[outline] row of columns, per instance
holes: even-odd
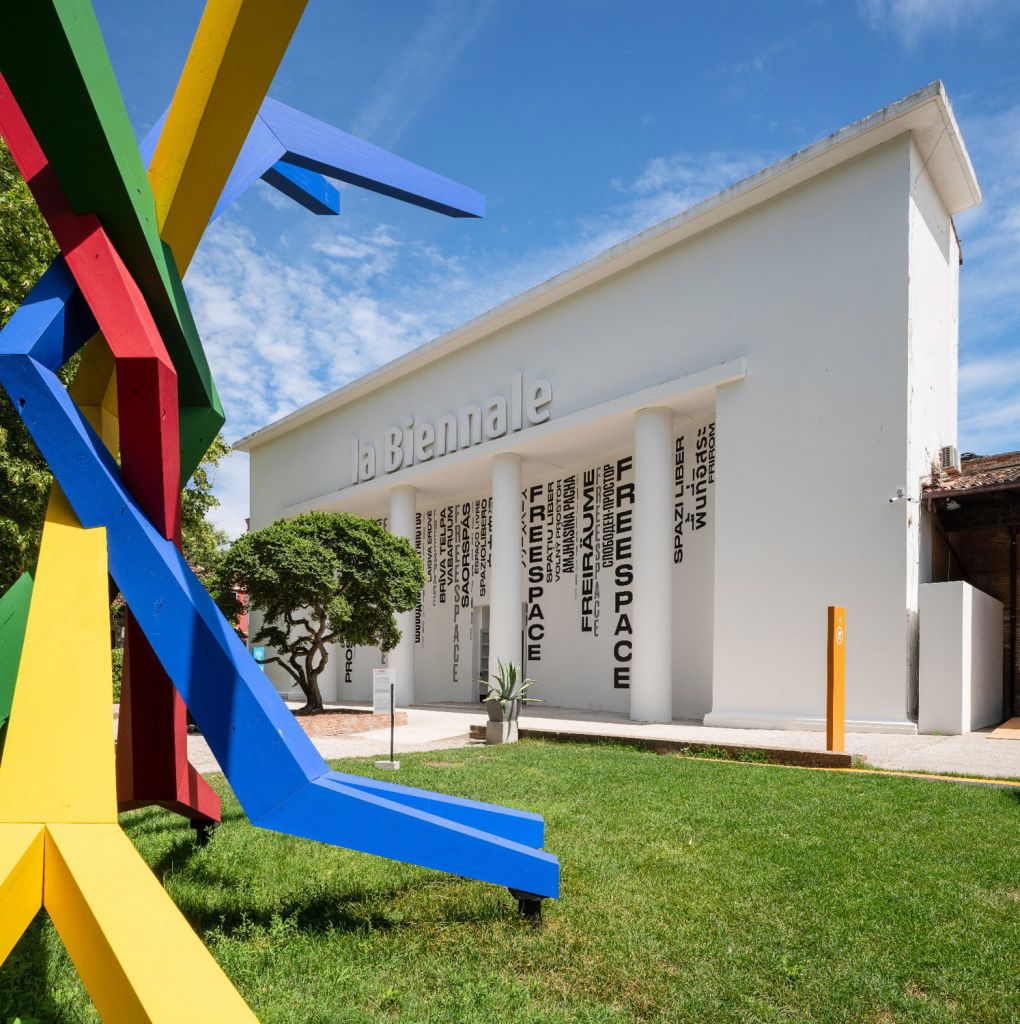
[[[668,408],[652,407],[639,410],[634,414],[633,596],[630,716],[634,721],[667,722],[672,719],[672,606],[673,468],[673,414]],[[522,564],[522,514],[523,468],[521,455],[503,452],[492,457],[492,503],[489,632],[490,666],[499,661],[521,663],[524,591]],[[396,702],[405,706],[414,700],[414,646],[413,611],[397,616],[402,638],[389,656],[389,663],[396,671]],[[415,533],[416,488],[401,484],[390,491],[390,532],[413,541]]]

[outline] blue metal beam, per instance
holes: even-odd
[[[258,116],[283,145],[285,158],[292,163],[323,175],[453,217],[483,217],[485,210],[484,195],[399,157],[271,98],[266,98]]]
[[[295,166],[283,159],[284,149],[262,120],[257,117],[230,174],[210,219],[210,224],[214,221],[260,178],[311,212],[320,215],[338,215],[341,207],[339,190],[320,175]],[[139,147],[143,163],[148,167],[169,111],[165,110],[145,136]]]
[[[326,215],[340,213],[339,191],[325,179],[334,179],[453,217],[483,217],[485,209],[484,195],[318,120],[280,102],[267,98],[261,107],[210,220],[214,220],[260,177],[313,213]],[[165,111],[140,144],[143,162],[148,166],[166,117]]]
[[[339,190],[332,185],[321,175],[293,164],[282,158],[261,175],[263,180],[313,213],[320,215],[339,215],[341,204]]]
[[[332,772],[175,547],[157,532],[120,480],[119,468],[64,389],[53,370],[95,333],[94,323],[62,258],[58,259],[0,333],[0,380],[84,527],[106,527],[110,572],[164,668],[184,699],[250,820],[256,825],[548,897],[559,895],[559,864],[554,856],[541,850],[544,822],[536,814]]]

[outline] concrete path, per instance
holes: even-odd
[[[903,770],[1020,779],[1020,740],[991,738],[989,729],[962,736],[938,736],[877,733],[846,733],[846,751],[866,760],[872,766]],[[706,727],[696,722],[675,721],[669,725],[643,725],[630,722],[626,715],[603,712],[588,712],[555,708],[528,708],[525,713],[528,724],[536,727],[607,736],[641,736],[646,738],[814,750],[825,750],[825,737],[822,731],[764,730]]]
[[[872,766],[912,771],[957,773],[976,776],[1020,778],[1020,740],[993,738],[985,731],[962,736],[936,736],[851,733],[846,736],[847,751],[865,758]],[[824,750],[824,736],[822,732],[709,728],[695,722],[676,721],[669,725],[646,725],[630,722],[626,715],[547,707],[526,708],[521,716],[529,726],[601,737],[626,736],[698,742],[818,750]],[[485,710],[478,705],[456,704],[414,706],[407,709],[408,724],[395,729],[396,754],[467,746],[470,725],[486,721]],[[381,757],[389,754],[389,729],[381,729],[342,737],[314,737],[315,745],[326,759],[353,757]],[[202,737],[194,735],[189,736],[189,757],[202,772],[217,771],[216,762]]]
[[[400,753],[454,748],[469,745],[468,733],[471,721],[484,721],[485,714],[432,708],[414,708],[407,709],[408,723],[395,729],[395,746],[398,761]],[[384,758],[389,756],[390,730],[386,728],[339,736],[311,736],[317,750],[327,759],[362,757]],[[219,767],[206,742],[200,735],[192,734],[188,738],[189,761],[202,773],[218,771]],[[293,709],[301,705],[294,703],[288,703]]]

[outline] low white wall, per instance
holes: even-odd
[[[1002,641],[1003,607],[1001,602],[961,581],[922,584],[919,602],[920,630],[919,731],[923,733],[962,734],[1000,722],[1002,707]]]

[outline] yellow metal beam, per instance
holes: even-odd
[[[306,5],[307,0],[218,0],[207,4],[150,165],[149,176],[155,198],[160,236],[171,247],[179,271],[183,277]]]
[[[54,485],[51,495],[0,771],[0,822],[117,822],[112,714],[112,678],[105,528],[83,530],[61,490]]]
[[[179,273],[184,276],[308,0],[212,0],[206,7],[180,79],[149,169],[161,238],[171,246]],[[118,444],[115,387],[112,382],[113,360],[99,333],[88,342],[70,394],[111,451],[116,452]]]
[[[41,907],[43,898],[44,832],[43,826],[26,824],[0,824],[0,964],[6,958]]]
[[[67,825],[48,826],[46,838],[46,864],[43,902],[105,1024],[153,1024],[256,1022],[254,1015],[117,825]]]
[[[252,1021],[256,1019],[117,824],[111,709],[112,704],[105,529],[82,529],[60,489],[54,486],[27,623],[24,646],[0,774],[0,962],[5,958],[41,906],[47,910],[105,1022],[193,1022]]]
[[[90,341],[84,352],[74,379],[69,388],[70,395],[109,451],[116,457],[119,450],[119,427],[115,364],[114,358],[101,334],[96,334]]]

